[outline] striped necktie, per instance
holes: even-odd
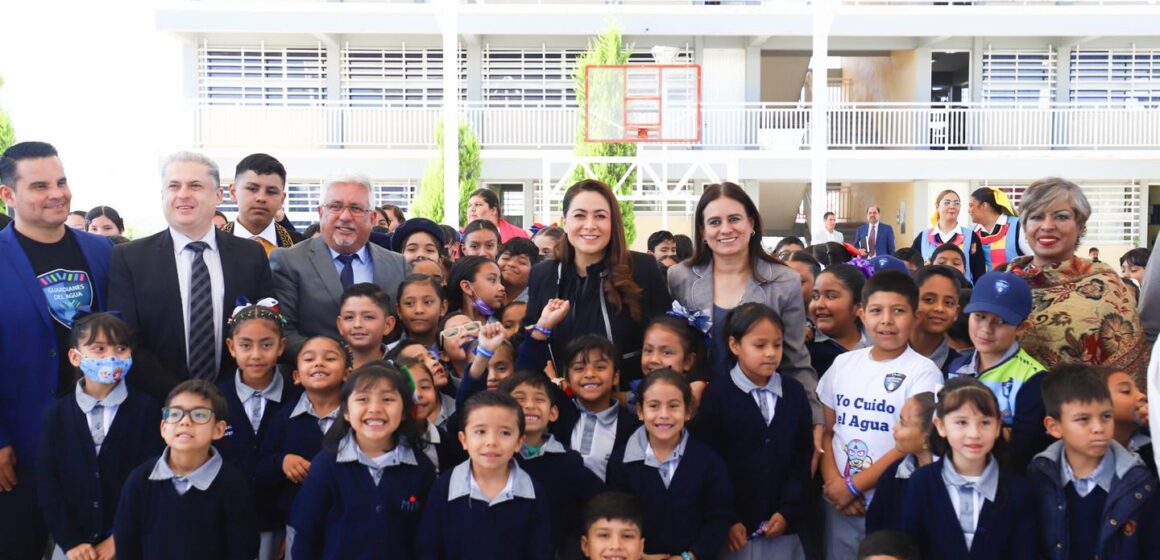
[[[216,377],[216,350],[217,344],[214,323],[214,316],[211,282],[208,268],[204,259],[204,251],[209,247],[205,242],[197,241],[187,245],[186,249],[193,252],[189,286],[189,323],[187,364],[192,378],[213,381]]]

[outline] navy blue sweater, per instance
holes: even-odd
[[[111,535],[122,487],[131,471],[150,457],[158,455],[164,446],[158,427],[160,408],[152,398],[129,387],[128,396],[120,405],[103,442],[100,455],[96,455],[86,414],[81,410],[73,393],[62,397],[52,404],[47,411],[39,450],[39,474],[37,478],[39,503],[54,540],[65,552],[81,544],[96,544]]]
[[[163,557],[169,560],[254,560],[259,550],[259,531],[250,490],[244,475],[228,463],[223,463],[212,484],[204,492],[192,486],[184,495],[178,494],[171,480],[153,481],[147,480],[159,457],[148,460],[133,471],[124,486],[115,524],[116,555],[118,560],[134,560]]]
[[[574,399],[566,399],[558,403],[559,415],[557,421],[549,425],[549,432],[566,447],[571,447],[573,432],[582,415]],[[617,408],[617,423],[612,454],[615,455],[618,451],[622,453],[629,438],[641,425],[638,416],[628,408],[615,404]]]
[[[227,402],[229,413],[227,420],[227,427],[224,437],[215,443],[215,448],[221,453],[224,460],[232,464],[247,477],[254,492],[255,506],[259,516],[259,526],[263,531],[278,530],[285,524],[278,512],[277,505],[278,494],[273,492],[271,486],[257,486],[256,474],[261,444],[270,432],[270,427],[279,411],[287,406],[293,407],[302,391],[289,382],[284,381],[279,403],[266,398],[263,415],[256,433],[253,428],[245,409],[237,394],[236,377],[231,377],[218,385]]]
[[[777,399],[772,423],[766,425],[758,405],[752,396],[744,392],[725,373],[709,384],[702,397],[697,420],[691,427],[696,437],[712,446],[724,462],[732,485],[737,522],[743,523],[750,534],[775,513],[781,513],[787,522],[787,534],[797,533],[805,511],[805,499],[810,478],[809,469],[813,451],[811,410],[803,387],[794,379],[782,376],[782,397]]]
[[[609,464],[608,477],[608,488],[627,492],[635,496],[643,516],[643,533],[646,554],[679,555],[684,552],[691,552],[699,559],[715,559],[724,546],[729,529],[735,518],[732,509],[733,494],[724,463],[711,448],[690,436],[682,457],[668,487],[665,486],[657,468],[645,464],[643,460],[626,462],[623,451],[614,454]]]
[[[1035,557],[1036,515],[1029,484],[1019,476],[1001,470],[994,502],[984,500],[971,547],[969,551],[942,474],[943,464],[941,460],[920,468],[912,475],[905,494],[903,516],[903,526],[919,546],[923,558],[938,558],[942,560],[999,560],[1003,559],[1022,560]]]
[[[314,457],[311,468],[294,504],[290,524],[295,530],[293,557],[299,560],[330,559],[334,560],[383,558],[394,559],[415,558],[414,538],[418,528],[422,508],[426,506],[427,494],[435,479],[434,465],[420,450],[412,451],[419,465],[402,464],[385,468],[377,486],[367,466],[359,462],[336,462],[336,452],[327,450]]]
[[[915,461],[914,457],[908,456],[897,461],[885,470],[878,480],[871,503],[866,511],[865,522],[865,533],[869,534],[881,530],[903,530],[902,514],[904,507],[904,497],[909,480],[910,474],[903,478],[897,477],[900,466],[906,461]]]
[[[276,496],[276,510],[279,521],[286,521],[300,486],[291,482],[285,475],[283,468],[283,462],[287,454],[297,455],[311,461],[322,449],[324,435],[319,427],[318,419],[307,413],[301,414],[293,418],[289,416],[296,405],[296,401],[286,403],[272,419],[265,439],[261,442],[260,453],[255,472],[257,484],[260,493],[265,496]]]
[[[425,560],[549,560],[554,557],[549,502],[544,496],[541,485],[533,480],[535,499],[516,497],[490,506],[485,502],[465,495],[448,501],[451,478],[456,473],[454,469],[440,474],[429,495],[427,505],[423,513],[417,542],[418,558]]]
[[[1114,442],[1108,452],[1115,453],[1116,469],[1108,493],[1097,487],[1085,498],[1080,498],[1069,483],[1065,485],[1061,471],[1062,442],[1057,442],[1035,458],[1028,471],[1040,522],[1039,549],[1042,558],[1059,559],[1078,558],[1085,542],[1093,554],[1102,559],[1117,559],[1160,558],[1160,500],[1157,496],[1158,479],[1136,455]],[[1079,522],[1082,517],[1096,522],[1092,523]]]
[[[582,530],[582,511],[587,501],[604,490],[604,483],[584,465],[582,457],[575,451],[565,449],[562,453],[545,451],[530,460],[518,454],[515,457],[518,463],[542,488],[550,507],[554,546],[557,551],[578,549],[578,540]]]

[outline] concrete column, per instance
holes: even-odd
[[[806,231],[812,231],[822,224],[825,207],[827,180],[828,130],[827,111],[829,103],[828,94],[828,70],[827,66],[828,46],[828,37],[834,9],[834,0],[818,0],[814,5],[811,68],[812,72],[811,85],[812,102],[810,115],[811,121],[811,154],[810,209]]]
[[[1054,101],[1058,103],[1066,103],[1070,101],[1070,64],[1072,52],[1077,48],[1071,44],[1061,44],[1057,46],[1056,67],[1056,82],[1054,96]]]
[[[443,127],[444,201],[444,214],[443,223],[459,229],[459,167],[458,146],[459,140],[458,131],[459,127],[458,72],[455,66],[458,52],[457,16],[454,9],[449,9],[440,16],[443,58],[445,65],[442,82],[443,88],[443,110],[442,115]]]
[[[932,49],[925,47],[915,48],[915,88],[913,94],[913,101],[917,103],[930,103],[931,95]]]
[[[474,102],[482,101],[482,36],[476,41],[470,42],[466,44],[466,68],[467,74],[466,89],[467,101]]]
[[[760,47],[747,47],[745,55],[745,101],[748,103],[756,103],[761,101],[761,51]]]
[[[977,37],[972,40],[972,46],[970,54],[970,74],[969,78],[970,90],[970,101],[977,103],[983,101],[983,55],[986,48],[986,44],[982,38]]]

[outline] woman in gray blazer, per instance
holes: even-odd
[[[806,317],[801,295],[801,279],[796,272],[763,250],[761,243],[761,218],[753,201],[739,185],[727,182],[707,186],[697,206],[695,214],[695,250],[691,258],[670,268],[667,279],[670,292],[674,299],[690,311],[702,311],[713,317],[712,344],[709,353],[712,375],[727,376],[732,366],[724,334],[725,318],[729,311],[740,304],[754,302],[766,304],[778,312],[785,324],[783,360],[777,371],[800,382],[809,395],[815,428],[815,447],[820,447],[821,407],[816,395],[817,375],[812,368],[804,338]]]

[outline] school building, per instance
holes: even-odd
[[[558,221],[560,200],[574,170],[591,161],[573,154],[579,123],[573,72],[589,41],[614,22],[633,49],[630,64],[700,64],[700,133],[696,141],[639,144],[632,162],[638,233],[663,228],[691,234],[691,216],[703,184],[724,180],[739,182],[758,200],[768,236],[805,235],[820,226],[821,213],[833,210],[849,240],[869,204],[877,204],[903,246],[928,225],[936,193],[952,188],[965,197],[979,186],[1000,186],[1014,195],[1036,178],[1055,175],[1081,183],[1095,208],[1083,245],[1100,247],[1109,262],[1131,247],[1148,245],[1160,223],[1160,4],[1153,0],[952,0],[524,0],[434,1],[175,0],[156,9],[157,27],[183,39],[183,97],[171,128],[189,148],[205,152],[229,170],[246,154],[263,150],[281,159],[290,171],[288,212],[295,221],[313,222],[322,178],[339,170],[357,170],[373,177],[380,201],[408,208],[427,166],[438,157],[435,132],[440,122],[464,122],[481,143],[482,183],[501,191],[505,218],[520,225]]]

